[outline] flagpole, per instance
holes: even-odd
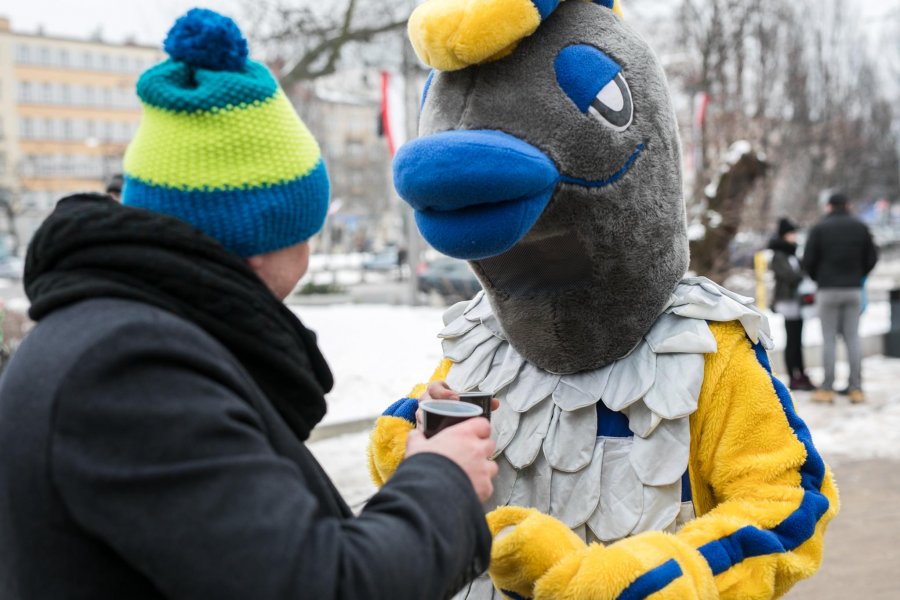
[[[409,40],[404,37],[402,65],[405,89],[404,93],[407,143],[418,136],[418,122],[419,104],[415,65],[417,60]],[[418,292],[419,276],[417,269],[421,261],[424,248],[424,242],[417,228],[412,208],[404,202],[403,206],[406,226],[406,240],[407,258],[410,274],[408,296],[410,306],[420,305]],[[415,7],[415,2],[411,1],[411,6]]]

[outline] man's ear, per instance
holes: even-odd
[[[255,255],[245,259],[246,264],[255,270],[259,270],[263,266],[264,262],[264,257],[261,255]]]

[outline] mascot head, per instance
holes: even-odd
[[[650,47],[607,5],[568,0],[557,8],[535,30],[493,59],[453,71],[432,71],[423,97],[419,138],[402,147],[394,161],[395,184],[402,198],[413,207],[419,228],[428,243],[447,255],[468,260],[482,284],[511,344],[531,363],[557,374],[599,368],[629,353],[656,320],[688,266],[688,248],[680,166],[680,142],[664,74]]]

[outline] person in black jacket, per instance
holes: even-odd
[[[770,240],[769,247],[773,252],[770,267],[775,276],[775,286],[773,306],[774,311],[782,315],[784,319],[786,333],[785,362],[790,379],[789,384],[790,389],[807,391],[815,389],[805,372],[802,344],[803,317],[801,313],[801,299],[798,289],[804,277],[804,273],[796,256],[797,246],[797,228],[790,220],[783,218],[779,220],[777,234]]]
[[[816,299],[823,332],[823,359],[825,374],[823,382],[812,399],[819,402],[832,403],[833,397],[836,339],[839,332],[846,345],[850,369],[848,389],[851,402],[858,403],[865,401],[861,378],[861,354],[858,329],[863,281],[877,263],[877,251],[870,232],[864,224],[849,214],[847,197],[838,193],[829,198],[826,209],[828,214],[810,231],[804,254],[803,267],[818,284]]]
[[[28,251],[24,281],[36,325],[0,378],[0,594],[4,600],[121,598],[135,599],[445,599],[488,567],[491,537],[481,508],[496,470],[488,421],[478,417],[426,439],[417,433],[408,441],[405,460],[391,479],[355,518],[304,442],[324,415],[332,377],[314,337],[282,302],[308,268],[309,238],[321,228],[328,204],[328,183],[317,146],[264,66],[246,60],[246,45],[233,22],[209,11],[194,11],[176,23],[165,45],[172,58],[142,75],[138,93],[148,106],[140,129],[126,156],[123,206],[104,194],[64,198],[35,235]],[[242,94],[271,94],[267,100],[240,100]],[[156,104],[181,101],[181,110],[162,109]]]

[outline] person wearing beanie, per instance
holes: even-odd
[[[249,59],[246,42],[234,22],[209,10],[193,9],[175,23],[164,44],[170,58],[144,73],[137,86],[145,117],[125,157],[123,205],[102,194],[82,194],[63,199],[35,235],[28,252],[24,282],[36,325],[0,378],[0,598],[421,599],[446,599],[487,568],[491,538],[481,508],[496,470],[488,420],[479,418],[451,427],[429,439],[414,435],[406,446],[404,465],[355,518],[305,444],[324,412],[333,377],[313,335],[282,302],[308,268],[309,238],[322,228],[329,200],[329,181],[318,146],[265,66]]]
[[[834,402],[834,385],[837,335],[841,335],[846,346],[850,371],[847,392],[852,403],[861,403],[866,400],[862,390],[861,355],[859,335],[859,319],[861,311],[863,282],[878,261],[878,253],[868,227],[849,213],[847,195],[835,193],[830,196],[825,208],[826,214],[811,230],[804,250],[803,267],[818,285],[816,296],[817,311],[822,325],[824,380],[813,397],[813,401],[829,404]]]
[[[802,301],[799,291],[800,285],[805,275],[796,254],[797,250],[797,228],[788,218],[781,218],[778,223],[777,234],[770,240],[768,248],[773,252],[770,267],[775,276],[775,286],[773,310],[783,316],[786,334],[785,361],[789,377],[789,388],[793,390],[811,391],[815,389],[805,372],[802,344],[803,317],[801,313]]]
[[[121,201],[121,196],[124,185],[124,179],[122,174],[116,173],[108,180],[105,192],[116,201]]]

